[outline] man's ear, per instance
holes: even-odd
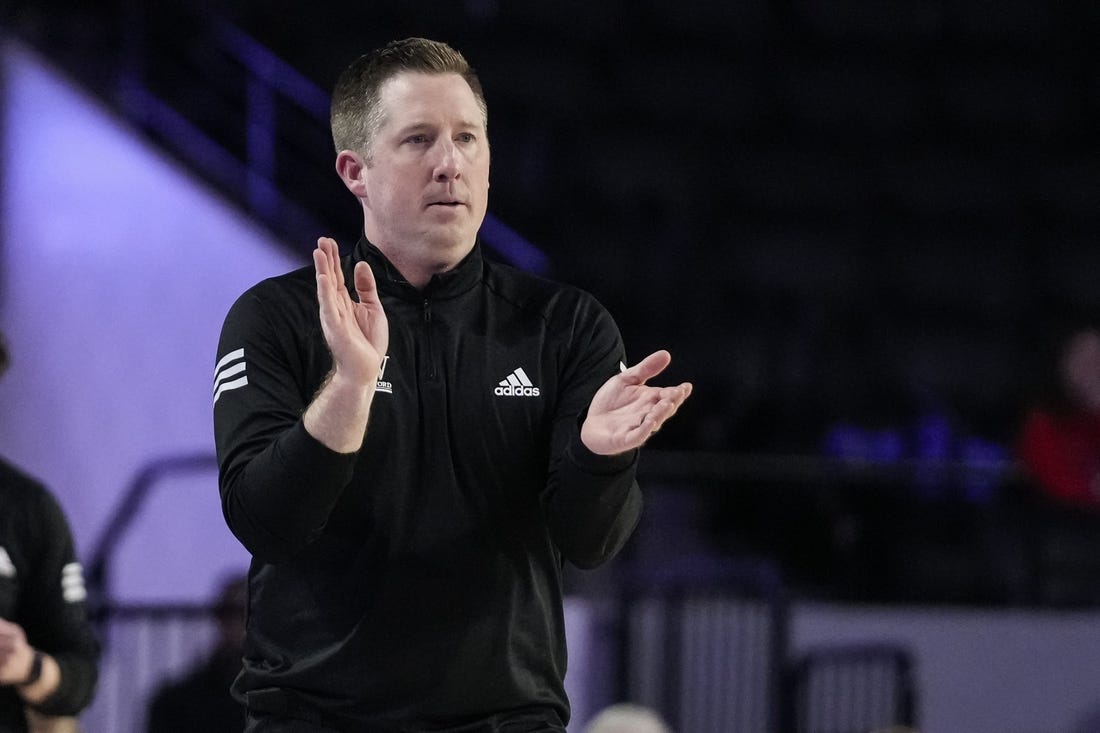
[[[342,150],[336,155],[335,168],[337,173],[346,186],[355,196],[363,199],[366,195],[366,184],[367,166],[365,161],[360,154],[350,150]]]

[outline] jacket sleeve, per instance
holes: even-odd
[[[583,569],[593,568],[612,558],[626,543],[639,521],[642,507],[642,495],[636,480],[637,450],[614,456],[600,456],[589,451],[580,439],[580,427],[595,391],[625,366],[625,352],[619,331],[611,316],[591,298],[575,309],[561,358],[562,366],[557,410],[555,415],[549,480],[543,496],[543,506],[552,537],[567,560]]]
[[[88,616],[82,568],[76,557],[74,544],[67,520],[59,504],[49,492],[43,489],[37,502],[32,506],[35,548],[33,555],[36,569],[29,580],[26,592],[22,598],[19,619],[32,646],[49,654],[56,660],[60,671],[60,685],[49,697],[33,707],[46,714],[56,716],[73,716],[83,710],[91,701],[97,684],[100,647],[97,636]]]
[[[214,381],[214,428],[219,467],[219,484],[223,513],[230,530],[255,557],[274,563],[288,559],[319,536],[331,511],[351,477],[356,455],[335,453],[313,438],[301,423],[304,410],[320,385],[305,383],[306,365],[316,358],[310,329],[319,329],[302,309],[303,324],[295,321],[294,311],[283,303],[279,309],[267,308],[263,290],[258,286],[243,294],[230,310],[224,322],[218,347]]]

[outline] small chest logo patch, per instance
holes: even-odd
[[[390,357],[387,354],[382,361],[378,378],[376,384],[376,392],[381,392],[389,394],[392,394],[393,388],[392,382],[384,380],[385,371]]]
[[[532,383],[530,379],[522,368],[517,368],[503,380],[500,381],[498,386],[494,390],[494,394],[498,396],[513,397],[536,397],[540,395],[540,389]]]

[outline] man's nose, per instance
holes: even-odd
[[[459,152],[453,141],[446,140],[440,142],[438,148],[438,156],[435,167],[434,178],[439,181],[445,181],[458,178],[461,173],[461,164]]]

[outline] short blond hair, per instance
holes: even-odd
[[[446,43],[414,37],[391,42],[382,47],[360,57],[350,64],[339,77],[333,91],[330,114],[331,131],[336,151],[351,150],[363,153],[369,157],[375,136],[384,123],[384,111],[380,102],[380,91],[386,82],[404,72],[431,74],[457,74],[465,80],[472,90],[482,115],[482,122],[487,127],[487,105],[479,79],[463,55]]]

